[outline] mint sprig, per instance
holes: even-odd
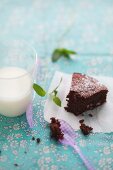
[[[59,83],[56,87],[50,94],[54,93],[55,97],[57,95],[58,91],[57,90],[59,87],[62,81],[62,78],[61,78]]]
[[[52,62],[56,62],[58,60],[62,57],[64,57],[68,59],[72,58],[69,56],[72,55],[76,55],[77,53],[75,51],[66,49],[67,48],[57,48],[59,49],[55,49],[52,54]]]
[[[58,106],[61,107],[62,104],[60,98],[56,95],[58,94],[58,90],[57,90],[59,87],[62,81],[62,77],[58,85],[57,86],[51,93],[47,94],[47,93],[42,87],[37,84],[34,83],[33,86],[33,88],[38,95],[42,97],[47,96],[45,95],[49,95],[54,103]]]

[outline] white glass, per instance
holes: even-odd
[[[33,82],[36,69],[37,59],[37,55],[35,49],[30,46],[24,41],[18,41],[14,40],[16,41],[7,41],[0,43],[0,114],[10,117],[14,117],[22,114],[25,113],[26,109],[31,101],[32,99],[32,84]]]

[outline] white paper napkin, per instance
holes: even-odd
[[[92,111],[88,111],[83,118],[83,116],[76,116],[73,114],[66,111],[65,111],[64,107],[67,105],[66,98],[66,97],[69,92],[71,84],[72,76],[72,75],[67,74],[59,72],[56,72],[54,76],[50,86],[49,91],[50,92],[58,85],[61,78],[62,77],[63,79],[61,84],[58,90],[58,95],[60,98],[62,102],[62,106],[61,108],[55,105],[51,100],[52,99],[47,99],[44,110],[44,117],[46,121],[50,122],[50,118],[53,117],[64,120],[70,124],[75,130],[79,130],[80,128],[79,129],[80,123],[79,125],[79,120],[84,119],[86,125],[93,127],[93,132],[113,132],[113,78],[109,77],[105,77],[101,76],[95,77],[97,79],[103,84],[107,86],[109,91],[108,94],[107,98],[107,102],[101,106],[97,108]],[[89,117],[88,115],[90,112],[93,116],[94,117]]]

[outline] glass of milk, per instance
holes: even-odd
[[[3,116],[13,117],[18,116],[26,112],[26,108],[27,108],[32,99],[32,84],[35,76],[37,61],[37,55],[35,49],[33,48],[24,41],[15,40],[9,42],[7,41],[0,43],[0,114],[5,115]]]

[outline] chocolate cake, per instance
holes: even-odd
[[[91,77],[80,73],[73,73],[72,78],[71,87],[69,93],[66,98],[67,102],[67,106],[65,108],[66,111],[74,113],[76,116],[81,114],[86,111],[91,110],[92,110],[98,106],[102,105],[105,101],[106,103],[106,98],[108,91],[107,87],[99,83],[99,81],[94,78]]]
[[[50,127],[51,133],[51,138],[54,138],[57,142],[59,139],[63,139],[63,134],[60,128],[60,126],[61,126],[59,121],[57,121],[59,120],[54,118],[54,117],[52,118],[51,119]]]
[[[81,131],[84,135],[88,135],[92,132],[93,128],[88,126],[83,123],[81,123],[80,127]]]
[[[81,132],[85,135],[88,135],[92,132],[93,128],[88,126],[84,123],[84,119],[80,120],[79,120]]]

